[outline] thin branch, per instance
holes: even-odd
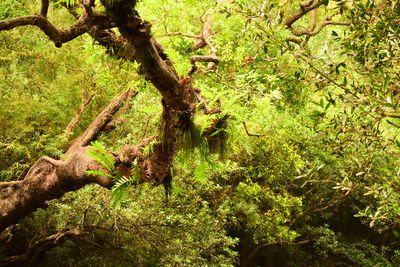
[[[379,115],[381,115],[383,117],[396,118],[400,118],[400,114],[391,114],[383,112],[380,112]]]
[[[191,56],[189,60],[191,64],[194,64],[196,62],[210,62],[219,63],[219,58],[217,57],[212,55],[208,55],[204,56],[194,55],[196,56]]]
[[[136,91],[132,90],[130,90],[130,92],[127,97],[124,104],[119,113],[116,117],[115,115],[114,118],[104,127],[103,131],[105,131],[107,132],[112,130],[116,128],[117,126],[118,125],[122,125],[125,121],[126,123],[127,119],[126,116],[124,119],[122,116],[127,113],[131,109],[132,103],[131,99],[137,95],[138,94]]]
[[[204,17],[205,13],[204,12],[200,18],[200,19],[203,24],[201,32],[201,36],[202,38],[197,40],[193,45],[191,49],[192,51],[196,51],[206,46],[207,44],[207,43],[205,39],[210,37],[212,35],[211,26],[210,16],[208,16],[205,20]]]
[[[246,133],[248,136],[258,137],[262,137],[267,135],[265,134],[253,134],[248,132],[250,131],[248,131],[246,123],[243,121],[243,125]]]
[[[315,0],[311,1],[303,2],[303,5],[305,6],[302,6],[294,13],[286,19],[283,23],[285,25],[289,28],[291,27],[293,23],[294,23],[305,15],[309,12],[323,5],[323,1]]]
[[[39,15],[43,17],[47,17],[48,10],[49,6],[49,0],[42,0],[41,3],[40,12],[39,10]]]
[[[64,132],[64,135],[68,140],[72,132],[78,121],[83,113],[83,112],[86,107],[92,100],[94,96],[94,94],[89,94],[87,97],[83,98],[80,106],[78,110],[67,126]]]
[[[293,54],[296,57],[300,59],[309,65],[315,72],[319,74],[333,84],[342,89],[347,93],[358,99],[360,98],[357,94],[353,92],[344,86],[340,84],[325,74],[321,71],[312,63],[307,59],[301,55]],[[288,48],[288,46],[284,43],[279,40],[275,37],[267,32],[260,24],[256,23],[255,24],[256,26],[267,35],[276,42],[282,46],[286,48]]]
[[[400,128],[400,125],[393,122],[389,120],[387,120],[388,123],[393,126],[397,128]]]
[[[262,244],[256,247],[251,254],[247,257],[247,261],[251,260],[259,250],[265,247],[277,245],[303,245],[308,243],[312,241],[310,240],[304,240],[302,241],[297,242],[283,241],[278,241]]]
[[[76,150],[89,144],[108,123],[112,120],[113,116],[120,108],[126,100],[130,94],[131,89],[129,89],[121,94],[121,95],[113,100],[96,118],[89,126],[72,144],[68,149],[66,153],[68,155],[72,154]]]
[[[167,33],[159,35],[157,36],[182,36],[190,38],[201,39],[202,39],[202,36],[201,35],[185,34],[187,33],[177,32],[169,32],[171,33]]]
[[[302,45],[305,41],[299,38],[292,37],[288,37],[286,40],[289,42],[291,42],[295,43],[299,45]]]
[[[304,35],[313,36],[319,33],[322,29],[328,25],[351,25],[347,22],[334,22],[328,17],[319,25],[316,30],[317,18],[317,9],[322,5],[324,5],[324,1],[316,0],[310,0],[308,1],[300,2],[300,8],[293,14],[286,19],[283,23],[283,25],[286,25],[291,32],[296,36],[302,36]],[[292,27],[293,24],[300,19],[310,11],[312,11],[312,24],[310,28],[302,30],[297,30]],[[288,40],[296,43],[301,44],[296,40]]]
[[[314,36],[319,33],[322,29],[328,25],[336,25],[347,26],[351,24],[348,22],[339,22],[331,21],[330,18],[325,18],[325,20],[319,25],[317,29],[315,29],[316,25],[314,23],[313,26],[309,29],[307,29],[299,31],[294,29],[295,28],[290,28],[290,31],[296,36],[304,36],[302,35]]]
[[[29,26],[27,25],[35,26],[41,29],[43,33],[47,35],[50,40],[54,42],[56,47],[61,47],[63,43],[66,43],[87,32],[95,25],[100,25],[104,28],[110,28],[116,26],[111,21],[109,16],[103,13],[97,13],[92,16],[88,16],[85,12],[75,24],[63,30],[59,30],[50,22],[43,16],[35,15],[19,17],[7,20],[0,21],[0,31],[9,30],[22,26]]]
[[[307,0],[309,1],[304,1],[299,3],[300,7],[303,8],[308,7],[315,1],[313,0]]]
[[[205,21],[201,18],[204,24],[203,23],[201,38],[193,45],[192,50],[195,51],[207,45],[210,49],[211,51],[211,55],[205,56],[201,56],[197,55],[193,56],[190,58],[190,62],[192,65],[191,69],[188,72],[188,76],[192,76],[198,69],[197,65],[196,67],[196,62],[209,62],[207,68],[211,70],[215,69],[216,65],[219,63],[219,59],[217,55],[217,50],[213,44],[212,44],[210,39],[212,34],[211,27],[211,18],[212,17],[208,16]]]

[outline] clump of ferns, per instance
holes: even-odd
[[[139,183],[139,168],[137,162],[137,158],[132,164],[131,173],[129,176],[123,175],[121,173],[116,167],[116,163],[114,158],[104,147],[104,145],[100,142],[96,141],[91,143],[91,148],[87,152],[88,156],[94,159],[102,165],[108,171],[98,170],[92,170],[86,171],[86,174],[93,175],[99,175],[111,178],[113,181],[113,185],[111,189],[111,195],[113,202],[113,207],[119,207],[125,193],[127,189],[133,185]]]
[[[190,157],[192,151],[198,149],[201,155],[205,156],[211,153],[217,153],[221,156],[225,155],[227,138],[228,138],[228,134],[226,130],[228,126],[227,121],[228,116],[223,114],[204,115],[202,120],[197,120],[198,124],[195,123],[193,117],[187,113],[181,114],[177,113],[172,116],[174,117],[169,119],[176,123],[172,134],[178,144],[180,150],[182,150],[186,157]],[[161,130],[161,139],[171,137],[170,128],[171,123],[166,123],[162,118],[161,123],[162,132]]]
[[[207,143],[205,138],[203,138],[202,133],[199,127],[194,123],[192,118],[188,118],[182,126],[175,128],[175,132],[179,146],[185,153],[189,156],[193,150],[198,149],[201,155],[205,155],[208,154],[208,150]]]
[[[228,135],[227,129],[229,128],[228,121],[229,116],[226,114],[218,114],[211,122],[203,131],[203,136],[207,141],[209,153],[214,154],[219,154],[223,158],[226,154]]]

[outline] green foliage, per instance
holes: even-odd
[[[97,141],[91,143],[91,147],[94,149],[90,149],[87,151],[87,155],[94,159],[106,168],[109,173],[107,173],[103,171],[92,171],[92,170],[85,172],[92,175],[101,175],[109,177],[119,176],[118,172],[115,167],[115,162],[113,158],[106,150],[103,146],[103,144]]]
[[[187,121],[186,125],[177,129],[175,135],[182,139],[178,141],[181,146],[182,149],[189,151],[201,146],[204,146],[204,141],[202,137],[200,129],[194,124],[193,120],[189,118]]]
[[[73,6],[79,1],[77,0],[58,0],[54,3],[61,4],[59,3],[64,3],[68,5],[69,6]]]
[[[81,228],[92,233],[77,240],[70,240],[45,254],[41,266],[133,265],[138,266],[235,266],[239,264],[254,266],[396,266],[400,265],[399,222],[400,218],[399,125],[399,1],[324,1],[324,7],[318,10],[318,22],[329,16],[335,21],[351,22],[350,27],[328,25],[317,35],[307,38],[299,45],[286,41],[293,34],[279,23],[299,8],[298,1],[195,1],[157,0],[139,2],[137,8],[141,16],[152,23],[152,31],[165,48],[180,75],[188,72],[190,55],[210,55],[209,46],[192,52],[193,40],[182,36],[162,35],[171,31],[199,35],[203,18],[212,17],[212,42],[221,61],[215,72],[198,73],[192,80],[210,107],[222,110],[223,114],[205,115],[198,111],[175,134],[181,147],[173,163],[172,172],[174,181],[168,203],[164,202],[163,189],[137,183],[138,169],[134,161],[130,178],[121,176],[114,167],[114,160],[104,147],[117,151],[123,144],[137,144],[145,137],[158,135],[161,107],[159,93],[136,74],[137,64],[110,57],[88,37],[81,37],[58,50],[49,48],[49,43],[37,29],[18,29],[9,34],[2,31],[0,39],[0,174],[2,181],[21,179],[35,160],[43,154],[59,158],[68,145],[62,132],[91,86],[96,83],[95,98],[85,111],[73,135],[79,135],[111,98],[127,88],[135,88],[140,92],[132,102],[133,108],[125,116],[126,122],[109,133],[101,135],[88,153],[104,166],[104,171],[88,173],[113,177],[115,183],[110,194],[97,186],[89,186],[51,202],[46,210],[40,210],[19,224],[11,242],[1,247],[0,258],[13,254],[14,249],[66,229]],[[37,11],[27,2],[5,1],[0,8],[2,19]],[[69,25],[73,22],[60,7],[49,13],[55,25]],[[293,25],[296,29],[309,28],[313,23],[305,16]],[[143,149],[144,156],[152,152],[155,142]],[[205,152],[224,154],[223,160],[217,155]]]
[[[12,17],[27,15],[27,11],[22,2],[21,1],[5,0],[6,1],[2,1],[2,5],[0,7],[0,20],[3,20],[9,18],[14,18]]]

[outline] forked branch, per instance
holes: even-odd
[[[319,33],[322,29],[328,25],[341,25],[346,26],[351,24],[347,22],[340,22],[332,21],[332,17],[325,17],[323,21],[317,26],[317,10],[320,6],[324,5],[326,1],[318,0],[310,0],[308,1],[300,2],[300,8],[283,22],[284,25],[286,25],[293,35],[300,37],[305,35],[309,36],[313,36]],[[312,21],[311,25],[308,29],[298,30],[292,27],[295,22],[296,22],[309,12],[312,12]],[[303,43],[300,39],[292,38],[287,40],[299,44]]]

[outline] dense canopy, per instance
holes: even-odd
[[[340,0],[274,1],[254,0],[35,0],[2,0],[0,7],[0,266],[400,266],[400,1]]]

